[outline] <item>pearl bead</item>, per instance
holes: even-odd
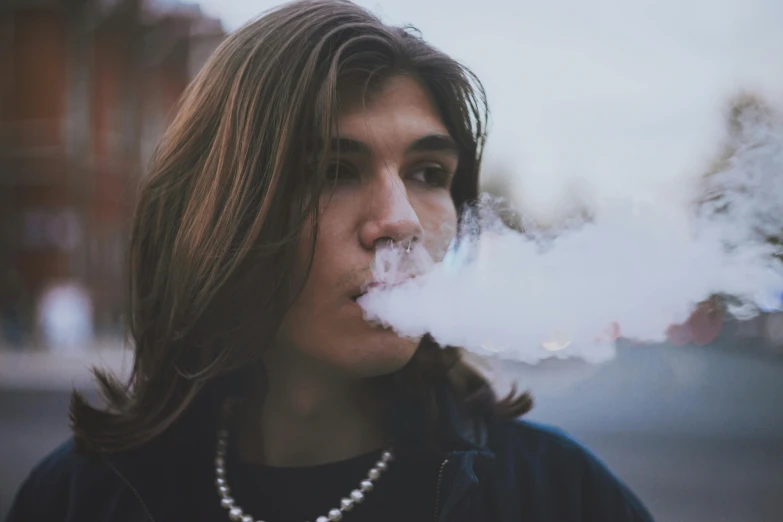
[[[264,522],[245,514],[241,508],[230,495],[230,490],[225,476],[226,472],[225,466],[228,440],[229,434],[226,428],[222,427],[218,432],[217,446],[215,460],[216,485],[218,493],[221,498],[221,506],[229,511],[229,519],[236,522]],[[380,478],[381,474],[388,469],[388,464],[393,458],[392,451],[386,451],[381,454],[381,458],[368,473],[368,477],[360,482],[360,489],[354,489],[347,498],[340,499],[340,509],[331,509],[326,516],[317,517],[316,522],[341,522],[345,512],[351,511],[356,504],[363,502],[366,493],[372,491],[374,487],[374,481]],[[226,407],[225,412],[230,414],[230,408]]]

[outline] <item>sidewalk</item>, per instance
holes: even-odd
[[[119,341],[100,342],[81,354],[60,354],[48,351],[32,349],[15,350],[0,348],[0,388],[11,389],[53,390],[69,390],[74,387],[86,389],[93,387],[93,378],[89,369],[93,366],[110,369],[119,376],[125,376],[129,372],[132,362],[132,352]]]

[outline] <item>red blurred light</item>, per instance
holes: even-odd
[[[693,343],[699,346],[703,346],[715,340],[719,336],[724,324],[724,313],[710,302],[701,304],[689,319],[687,323]]]
[[[676,346],[684,346],[690,343],[691,339],[691,332],[687,325],[680,324],[670,326],[667,331],[667,337],[672,344]]]

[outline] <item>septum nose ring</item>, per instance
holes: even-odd
[[[401,242],[404,246],[404,250],[405,254],[410,254],[412,250],[412,246],[414,242],[414,240],[410,240],[402,242]],[[393,240],[389,240],[389,244],[393,249],[398,243],[398,242],[392,239]]]

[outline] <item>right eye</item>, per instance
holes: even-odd
[[[350,164],[343,162],[333,162],[328,167],[326,171],[326,180],[334,182],[346,182],[353,181],[359,178],[358,171]]]

